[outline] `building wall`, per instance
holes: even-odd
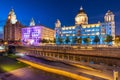
[[[14,9],[11,9],[8,15],[7,21],[4,27],[4,40],[9,42],[13,41],[12,42],[20,41],[21,39],[21,28],[25,27],[16,19],[16,15],[14,11]]]
[[[41,37],[41,27],[37,26],[35,27],[30,27],[22,28],[22,44],[25,45],[39,45]]]
[[[100,42],[98,44],[106,44],[104,41],[107,35],[111,35],[112,37],[112,27],[110,22],[106,23],[100,23],[92,24],[88,24],[77,26],[70,27],[72,26],[68,27],[61,27],[56,29],[56,42],[57,40],[56,44],[60,44],[59,40],[59,38],[63,38],[62,39],[63,42],[61,44],[73,44],[77,43],[73,40],[76,38],[82,38],[82,43],[83,45],[86,44],[83,40],[85,38],[89,37],[91,41],[90,42],[89,44],[93,44],[91,45],[97,44],[92,40],[94,40],[95,36],[98,36],[100,40]],[[66,39],[67,36],[69,38],[69,42],[67,43],[66,43],[65,39]]]
[[[47,28],[43,26],[34,26],[30,27],[22,28],[22,41],[23,45],[32,45],[36,46],[40,45],[41,40],[44,39],[50,40],[54,40],[54,30]]]
[[[55,31],[49,28],[42,26],[42,28],[41,35],[42,33],[41,39],[54,40],[55,36],[53,35],[55,35]]]
[[[7,41],[20,41],[21,39],[21,28],[25,26],[22,26],[18,21],[16,24],[12,24],[9,22],[8,21],[4,27],[4,40]]]

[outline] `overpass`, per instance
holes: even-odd
[[[120,61],[120,48],[118,47],[114,48],[116,47],[98,47],[82,46],[28,46],[30,47],[24,46],[16,46],[16,52],[24,53],[24,54],[33,56],[38,57],[43,57],[49,59],[58,60],[65,61],[69,61],[82,62],[80,61],[84,62],[88,62],[96,64],[107,64],[111,66],[116,65],[120,66],[118,65],[120,65],[119,59]]]

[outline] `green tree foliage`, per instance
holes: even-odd
[[[60,37],[59,36],[58,40],[61,45],[63,43],[63,39]]]
[[[92,41],[95,42],[97,44],[99,41],[100,43],[100,40],[98,36],[95,36],[94,40]]]
[[[48,43],[50,42],[46,39],[42,39],[41,42],[44,43]]]
[[[56,38],[54,38],[53,43],[56,43]]]
[[[69,37],[67,36],[65,40],[66,43],[68,44],[70,41]]]
[[[118,35],[115,39],[115,43],[117,46],[120,42],[120,37]]]
[[[113,37],[111,35],[107,35],[105,39],[105,42],[109,43],[108,44],[113,41]]]
[[[82,42],[82,38],[76,38],[76,43],[81,44]]]
[[[91,41],[89,37],[85,38],[82,40],[88,45],[90,41]]]

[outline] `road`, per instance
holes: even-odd
[[[42,66],[45,66],[46,68],[46,66],[52,69],[55,68],[55,69],[65,71],[70,72],[74,74],[74,73],[84,77],[88,78],[92,80],[112,80],[113,75],[110,75],[113,73],[108,73],[107,71],[103,71],[95,69],[94,68],[81,65],[76,64],[66,63],[58,61],[47,60],[42,58],[38,58],[30,56],[25,56],[22,59],[28,60],[28,62],[31,62],[31,60],[34,64],[34,62],[40,64],[38,63],[42,64],[40,63],[45,64]],[[29,80],[27,79],[32,80],[75,80],[67,77],[69,76],[65,77],[63,76],[65,75],[61,76],[53,73],[45,72],[46,71],[36,69],[30,66],[31,67],[28,67],[16,70],[11,72],[7,74],[5,74],[2,76],[0,76],[1,79],[2,77],[2,80]],[[79,79],[77,80],[82,80],[80,79]]]
[[[0,78],[0,80],[74,80],[63,76],[62,76],[50,73],[40,70],[30,67],[26,67],[26,68],[19,69],[6,74]]]
[[[93,80],[112,80],[113,75],[112,77],[112,75],[108,75],[108,74],[101,72],[103,71],[97,70],[89,67],[81,66],[83,65],[71,64],[67,64],[62,62],[56,61],[50,61],[42,58],[38,58],[29,56],[30,57],[23,57],[29,60],[36,61],[34,62],[46,64],[52,66],[53,66],[59,69],[63,69],[63,70],[78,74],[85,77],[89,78]]]

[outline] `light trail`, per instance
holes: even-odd
[[[81,76],[74,73],[68,72],[66,71],[53,68],[52,68],[45,66],[32,62],[26,60],[20,59],[16,59],[31,66],[38,69],[49,72],[53,73],[64,76],[77,80],[92,80],[92,79]]]

